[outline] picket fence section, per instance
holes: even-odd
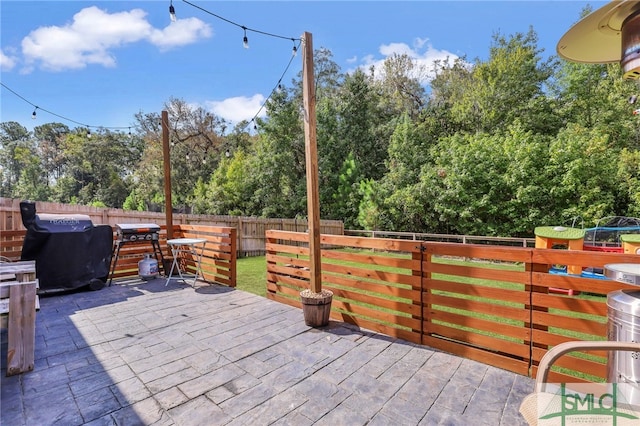
[[[442,350],[535,378],[540,359],[548,349],[561,342],[573,340],[605,340],[607,336],[607,317],[606,294],[616,290],[635,287],[605,279],[549,273],[550,265],[577,265],[587,268],[601,268],[610,263],[639,263],[640,259],[637,255],[465,244],[399,240],[346,236],[322,235],[322,287],[334,291],[331,318]],[[309,253],[304,234],[278,231],[267,231],[267,298],[301,308],[299,292],[309,286]],[[551,381],[580,381],[603,380],[606,376],[606,353],[593,352],[586,355],[564,356],[550,376]]]

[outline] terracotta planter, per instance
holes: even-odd
[[[319,293],[315,293],[308,289],[307,289],[300,292],[305,324],[311,327],[322,327],[328,325],[331,308],[331,305],[333,293],[328,290],[323,290]]]

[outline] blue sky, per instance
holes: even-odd
[[[394,53],[406,53],[425,64],[447,57],[487,58],[493,34],[525,33],[532,26],[546,55],[554,55],[558,40],[579,18],[581,10],[588,4],[597,9],[607,1],[229,1],[173,0],[177,21],[171,22],[169,14],[170,1],[4,1],[0,1],[0,75],[2,83],[20,96],[0,86],[0,121],[16,121],[31,130],[35,126],[51,122],[63,122],[73,129],[81,125],[126,128],[133,125],[136,112],[160,112],[171,97],[202,107],[231,122],[253,118],[282,76],[292,56],[293,38],[298,39],[304,31],[312,33],[314,48],[328,48],[343,72],[378,64]],[[302,54],[297,54],[281,81],[288,87],[301,69]],[[279,38],[248,31],[249,49],[244,49],[242,28],[211,15],[193,5],[245,27],[284,37]],[[67,121],[39,109],[35,121],[31,118],[34,108],[32,104],[73,121]]]

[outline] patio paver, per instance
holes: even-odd
[[[1,410],[0,424],[13,425],[123,425],[392,425],[526,425],[518,410],[520,402],[533,388],[533,380],[510,372],[334,321],[321,330],[305,326],[301,310],[235,289],[198,282],[196,289],[176,281],[164,287],[165,279],[117,283],[101,290],[42,296],[36,324],[35,371],[6,378],[6,332],[2,333]]]

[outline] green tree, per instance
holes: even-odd
[[[258,183],[255,192],[256,205],[260,207],[259,215],[265,217],[295,217],[301,215],[306,215],[306,183],[305,160],[305,145],[302,119],[298,102],[285,89],[274,95],[267,103],[267,109],[270,119],[260,123],[260,135],[255,147],[255,157],[253,173]]]
[[[544,95],[545,82],[553,75],[554,65],[552,58],[542,62],[541,51],[537,46],[537,35],[531,28],[527,34],[517,33],[509,38],[495,33],[490,50],[489,59],[484,62],[477,60],[473,68],[471,80],[463,79],[459,81],[469,83],[456,91],[458,96],[452,107],[452,115],[460,126],[470,131],[492,132],[504,130],[517,119],[528,129],[554,134],[553,122],[549,122],[549,106]]]
[[[127,164],[134,165],[139,161],[142,152],[130,145],[131,137],[122,133],[105,130],[94,131],[90,137],[85,130],[80,129],[67,135],[60,146],[62,150],[67,169],[64,175],[56,181],[54,188],[55,198],[60,202],[90,205],[98,202],[110,207],[121,207],[131,190],[131,176]]]
[[[547,176],[552,179],[551,192],[552,199],[557,206],[556,210],[565,221],[576,216],[582,217],[586,223],[594,223],[600,218],[621,213],[616,211],[616,199],[619,194],[619,183],[617,179],[618,163],[617,165],[618,153],[614,150],[610,149],[609,136],[598,129],[590,129],[577,125],[570,125],[558,135],[549,148],[549,164],[546,170]]]
[[[198,181],[207,182],[227,149],[223,135],[228,125],[225,121],[200,107],[195,107],[180,99],[172,98],[163,105],[168,114],[168,122],[170,145],[170,160],[172,204],[178,209],[189,211],[195,201],[194,189]],[[136,114],[137,128],[144,142],[144,154],[134,177],[136,192],[152,210],[160,210],[164,204],[164,159],[162,143],[162,135],[161,116],[156,113],[145,114],[141,112]]]
[[[0,192],[6,197],[14,197],[17,189],[16,187],[25,166],[24,159],[21,160],[19,152],[25,150],[30,151],[34,148],[31,136],[27,129],[16,122],[4,122],[0,124],[0,173],[1,181]]]
[[[69,127],[61,123],[48,123],[35,127],[33,133],[37,141],[38,149],[42,164],[43,171],[46,175],[47,182],[52,185],[65,173],[66,166],[63,153],[61,146],[63,140],[70,131]]]
[[[503,134],[454,135],[443,139],[432,151],[434,160],[432,166],[423,168],[421,175],[422,190],[434,201],[434,209],[439,215],[439,220],[451,231],[463,234],[505,236],[530,236],[534,228],[554,217],[553,205],[550,201],[554,188],[550,188],[542,166],[547,162],[548,140],[538,135],[516,123]]]
[[[619,185],[619,196],[615,211],[619,215],[625,215],[635,217],[640,217],[640,151],[635,151],[627,149],[623,149],[619,157],[618,164],[617,181]]]
[[[385,204],[384,210],[389,222],[388,226],[397,231],[434,232],[438,231],[438,220],[434,217],[432,200],[427,197],[420,185],[420,177],[422,168],[429,164],[431,160],[429,153],[430,147],[438,141],[430,138],[427,133],[429,126],[426,122],[414,123],[406,113],[402,120],[398,124],[392,136],[388,151],[387,174],[381,179],[379,190]]]

